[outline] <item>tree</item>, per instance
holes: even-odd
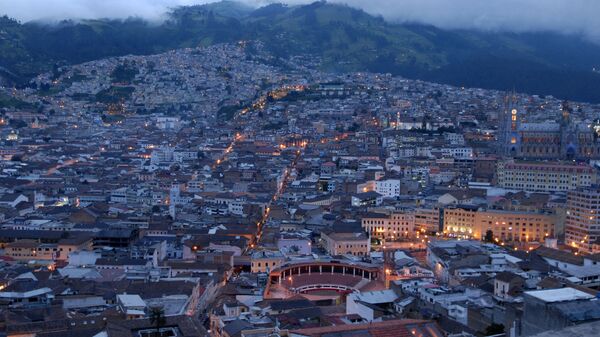
[[[485,234],[484,241],[492,243],[494,240],[493,231],[491,230],[487,230]]]
[[[489,336],[498,335],[504,333],[504,325],[494,323],[492,324],[486,328],[485,332],[485,336]]]
[[[22,120],[16,119],[12,119],[9,121],[9,125],[16,129],[23,128],[28,126],[28,124]]]
[[[166,324],[166,320],[163,307],[157,306],[155,306],[150,308],[150,322],[154,325],[156,329],[156,333],[155,336],[161,337],[160,328]]]

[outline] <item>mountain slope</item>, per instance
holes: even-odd
[[[515,34],[511,33],[489,33],[459,30],[449,31],[423,25],[390,23],[348,6],[317,2],[303,6],[269,5],[255,10],[230,0],[206,5],[176,8],[162,24],[151,24],[137,19],[123,20],[90,20],[78,22],[67,21],[51,26],[35,23],[20,24],[6,18],[0,19],[0,71],[5,70],[5,79],[25,79],[50,68],[57,62],[77,63],[105,57],[132,54],[151,54],[171,49],[250,39],[261,39],[270,51],[279,56],[313,54],[321,57],[323,69],[335,71],[366,71],[387,72],[408,77],[459,85],[499,89],[512,89],[539,94],[550,94],[567,99],[600,102],[600,92],[592,88],[600,88],[600,75],[592,70],[600,61],[600,46],[584,41],[577,37],[546,33]]]

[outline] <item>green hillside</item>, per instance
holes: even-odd
[[[458,85],[500,89],[512,89],[539,94],[550,94],[567,99],[600,102],[600,75],[591,69],[600,67],[600,46],[585,41],[578,37],[546,33],[515,34],[511,33],[489,33],[459,30],[449,31],[423,25],[390,23],[348,6],[318,2],[302,6],[269,5],[255,10],[230,0],[207,5],[176,8],[162,24],[151,24],[138,19],[120,20],[90,20],[78,22],[66,21],[53,26],[36,23],[21,24],[5,17],[0,19],[0,75],[9,80],[24,83],[38,72],[49,70],[56,62],[77,63],[111,56],[158,53],[170,49],[249,39],[262,40],[271,52],[279,56],[313,54],[321,57],[323,69],[334,71],[364,71],[387,72],[408,77]]]

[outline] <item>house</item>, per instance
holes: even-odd
[[[369,322],[380,321],[383,317],[393,315],[395,312],[395,301],[398,299],[398,295],[392,290],[382,290],[376,291],[353,293],[348,295],[346,305],[346,314],[357,314]]]
[[[251,257],[251,269],[252,273],[268,273],[274,269],[278,268],[284,261],[284,257],[282,253],[278,251],[266,251],[264,250],[253,253]]]
[[[29,202],[29,198],[26,196],[22,194],[18,193],[13,193],[11,194],[6,194],[1,196],[0,199],[0,206],[7,206],[12,208],[16,208],[17,205],[22,202]]]
[[[524,278],[511,272],[501,272],[495,276],[494,281],[494,295],[498,298],[504,300],[509,301],[521,295],[525,282]]]
[[[117,305],[120,311],[126,314],[127,319],[131,319],[142,318],[146,315],[145,311],[147,307],[146,303],[142,299],[139,295],[129,294],[119,294],[116,299]]]
[[[365,192],[359,193],[352,195],[351,200],[351,205],[354,207],[359,207],[380,206],[383,201],[383,195],[380,194],[374,191]]]
[[[442,195],[438,198],[438,202],[442,205],[460,205],[458,204],[474,205],[484,203],[487,201],[485,200],[486,194],[486,190],[480,189],[462,189],[448,192]]]

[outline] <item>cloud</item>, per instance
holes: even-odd
[[[420,23],[429,24],[442,28],[524,32],[529,31],[549,31],[572,34],[579,34],[600,42],[600,21],[597,17],[600,12],[600,0],[330,0],[330,2],[343,3],[362,9],[371,14],[380,15],[391,21]],[[72,19],[141,17],[150,20],[160,20],[169,9],[178,6],[215,2],[210,0],[0,0],[0,12],[23,21],[38,20],[54,20],[68,18]],[[283,2],[293,5],[308,3],[312,0],[285,0],[281,1],[259,0],[241,0],[247,5],[258,6],[276,2]]]
[[[130,17],[138,17],[150,20],[158,20],[162,18],[164,14],[168,12],[170,8],[181,6],[206,3],[215,1],[179,0],[0,0],[0,13],[5,14],[9,16],[25,22],[35,20],[87,19],[111,18],[122,19]]]

